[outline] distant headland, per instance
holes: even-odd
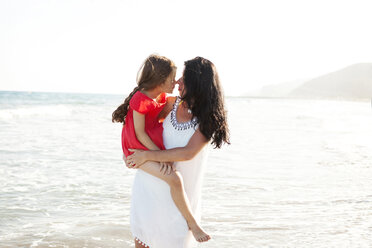
[[[263,97],[279,97],[302,98],[331,98],[362,99],[372,98],[372,63],[359,63],[347,67],[340,70],[323,75],[309,80],[288,82],[279,84],[264,86],[256,96]]]

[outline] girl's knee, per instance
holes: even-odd
[[[182,176],[178,173],[180,172],[173,172],[168,176],[170,176],[169,181],[168,183],[170,187],[177,188],[182,188],[182,184],[183,184],[182,180]]]

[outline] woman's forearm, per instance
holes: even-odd
[[[179,147],[166,150],[144,150],[128,149],[133,153],[127,157],[129,163],[134,164],[137,166],[141,165],[147,161],[167,162],[182,161],[189,160],[195,157],[208,143],[208,141],[201,132],[197,129],[185,147]]]
[[[182,161],[189,160],[193,158],[201,151],[203,147],[208,144],[208,140],[201,134],[198,129],[191,138],[188,143],[185,147],[179,147],[166,150],[154,151],[145,151],[145,156],[146,160],[156,161],[163,162]]]
[[[178,148],[174,148],[167,150],[163,150],[153,151],[155,150],[144,151],[145,155],[146,161],[170,162],[173,161],[183,161],[192,159],[197,153],[198,152],[193,152],[185,147],[180,147]]]

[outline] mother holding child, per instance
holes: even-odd
[[[168,248],[181,248],[192,247],[195,243],[194,239],[199,242],[209,241],[210,237],[199,225],[200,219],[201,187],[207,152],[207,144],[210,143],[219,149],[223,143],[229,143],[229,137],[223,96],[217,72],[213,63],[206,59],[199,57],[186,61],[182,77],[175,83],[176,68],[173,62],[166,57],[155,55],[150,55],[143,64],[139,72],[138,85],[125,100],[113,113],[112,118],[113,122],[123,122],[122,139],[122,145],[127,167],[138,169],[134,180],[132,192],[130,220],[131,230],[135,240],[135,247]],[[179,83],[179,97],[173,97],[166,94],[172,93],[176,83]]]

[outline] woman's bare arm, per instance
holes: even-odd
[[[132,167],[134,168],[141,165],[147,161],[157,161],[161,162],[176,161],[183,161],[192,159],[196,154],[198,154],[203,147],[208,144],[208,141],[198,128],[189,141],[188,144],[184,147],[173,148],[168,150],[154,151],[146,151],[134,149],[128,149],[134,153],[127,158],[130,163],[136,166]]]

